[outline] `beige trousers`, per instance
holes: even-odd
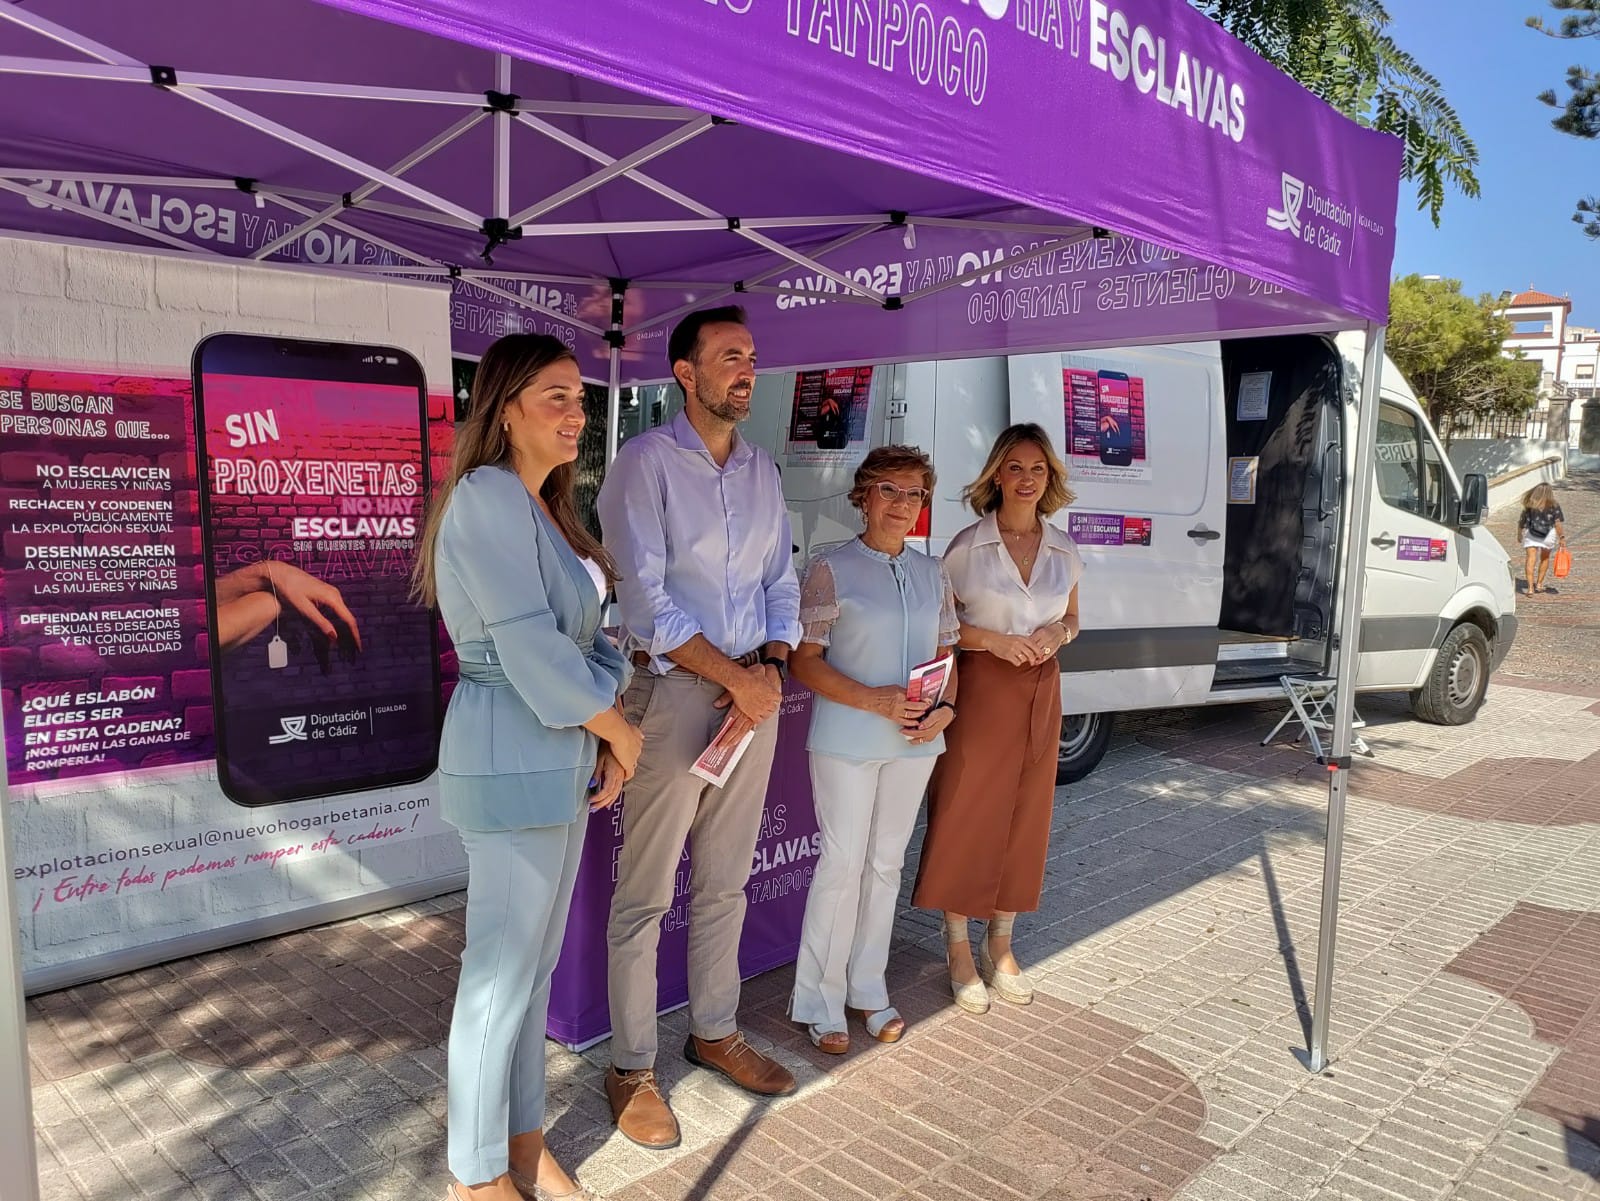
[[[718,729],[726,713],[712,706],[722,687],[683,671],[657,677],[641,670],[624,695],[624,714],[641,726],[644,744],[638,769],[622,800],[624,833],[608,927],[608,987],[614,1066],[623,1071],[653,1067],[657,1048],[657,954],[661,919],[671,906],[685,845],[691,850],[688,978],[690,1030],[701,1039],[719,1039],[735,1032],[740,983],[738,952],[746,905],[746,885],[751,872],[777,736],[778,715],[763,723],[724,788],[714,788],[688,770]]]

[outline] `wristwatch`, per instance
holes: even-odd
[[[780,658],[772,656],[761,657],[759,663],[764,666],[772,666],[780,676],[780,683],[786,683],[788,676],[788,666],[786,661]]]

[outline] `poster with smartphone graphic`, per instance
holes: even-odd
[[[857,464],[866,456],[873,370],[869,365],[797,373],[786,450],[787,461],[792,464]]]
[[[442,707],[436,625],[428,610],[409,599],[410,576],[429,488],[424,373],[415,358],[396,349],[227,334],[208,338],[196,349],[194,367],[197,449],[218,778],[225,795],[243,805],[262,805],[416,782],[434,771]]]
[[[1107,368],[1069,365],[1062,370],[1069,472],[1074,480],[1109,482],[1148,482],[1151,478],[1147,439],[1145,381],[1142,376]]]

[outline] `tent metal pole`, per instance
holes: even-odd
[[[640,330],[663,324],[681,315],[709,305],[716,300],[738,293],[735,284],[724,284],[709,285],[713,290],[667,312],[655,315],[637,325],[626,328],[623,332],[630,336]],[[817,256],[827,255],[882,230],[886,226],[881,225],[860,227],[823,246],[816,251]],[[745,279],[746,290],[752,285],[766,280],[787,270],[790,264],[784,262]]]
[[[482,279],[473,279],[472,286],[525,308],[598,336],[603,336],[604,331],[597,326],[528,299],[515,292],[500,288]],[[449,275],[448,265],[419,254],[370,232],[353,227],[339,220],[330,220],[325,223],[330,227],[367,241],[374,245],[427,268],[444,268]],[[309,216],[312,210],[279,197],[274,201],[291,210]]]
[[[509,223],[514,226],[521,226],[559,208],[577,198],[589,193],[626,174],[633,169],[657,158],[692,140],[713,127],[713,119],[707,116],[695,119],[621,158],[524,209],[511,218]],[[509,117],[506,130],[509,134]]]
[[[234,179],[153,176],[126,174],[106,174],[77,171],[58,171],[51,168],[35,168],[21,169],[8,167],[0,169],[0,178],[35,180],[44,180],[52,183],[67,182],[179,188],[197,190],[238,190],[238,182]],[[40,189],[40,196],[53,195]]]
[[[1063,237],[1073,237],[1090,233],[1088,227],[1083,225],[1071,226],[1017,223],[977,219],[920,216],[913,214],[908,217],[909,223],[934,228],[944,228]]]
[[[474,228],[481,226],[481,218],[468,209],[304,133],[222,98],[201,90],[180,87],[173,90],[187,99],[215,113],[367,179],[383,185],[429,208],[457,218]]]
[[[168,90],[223,117],[239,123],[391,189],[430,208],[455,216],[476,228],[482,223],[479,217],[467,209],[321,141],[207,91],[179,73]],[[150,85],[149,65],[28,10],[9,4],[0,7],[0,19],[30,30],[108,65],[108,69],[90,67],[103,78],[122,78]],[[82,66],[62,61],[52,73],[71,75]],[[131,72],[145,72],[142,81]]]
[[[615,459],[620,442],[621,378],[621,353],[623,341],[623,321],[626,284],[620,280],[612,281],[612,320],[608,338],[609,350],[608,394],[605,461],[607,470]]]
[[[462,278],[472,280],[481,278],[495,280],[535,282],[576,286],[588,286],[595,287],[608,285],[608,278],[601,276],[580,276],[530,272],[502,271],[494,268],[474,269],[462,269],[460,273]]]
[[[493,157],[492,161],[494,202],[493,217],[506,220],[510,212],[511,194],[511,113],[497,110],[493,115],[494,125]],[[511,58],[504,54],[496,54],[495,59],[495,88],[502,96],[511,94]],[[510,222],[513,226],[521,222]]]
[[[1367,543],[1386,328],[1369,322],[1367,327],[1352,464],[1349,474],[1345,551],[1342,566],[1332,743],[1326,762],[1329,770],[1329,793],[1313,1013],[1308,1060],[1312,1072],[1322,1072],[1329,1064],[1329,1033],[1345,820],[1351,761],[1353,712],[1358,668],[1365,578],[1364,553]]]
[[[179,86],[212,90],[436,105],[478,109],[485,103],[482,93],[248,76],[226,73],[185,71]],[[149,68],[51,22],[34,20],[13,22],[42,32],[63,44],[105,60],[99,63],[13,55],[0,56],[0,74],[20,74],[150,85]],[[524,110],[552,115],[676,121],[691,120],[699,114],[693,109],[667,105],[596,103],[530,100],[518,103]],[[0,19],[8,19],[4,10],[0,10]]]
[[[352,191],[348,205],[341,199],[335,201],[318,214],[254,252],[251,258],[261,261],[350,208],[359,205],[380,189],[378,184],[369,182]],[[486,114],[477,111],[463,118],[394,164],[390,169],[391,173],[401,175],[465,134],[485,118]]]
[[[18,936],[20,918],[13,881],[12,847],[9,827],[11,802],[4,765],[0,763],[0,1146],[15,1149],[0,1157],[0,1196],[10,1201],[39,1201],[35,1135],[33,1126],[20,941]]]
[[[798,251],[792,249],[733,219],[638,170],[625,170],[624,176],[705,219],[722,223],[733,233],[806,269],[833,280],[848,291],[860,294],[880,303],[886,299],[883,294],[856,282]],[[548,123],[524,114],[518,114],[524,123],[573,150],[608,168],[619,159]],[[524,227],[524,236],[537,235],[540,231],[538,226]],[[671,228],[671,223],[663,223],[654,230],[641,229],[636,232],[653,232]],[[621,232],[614,224],[608,232]]]

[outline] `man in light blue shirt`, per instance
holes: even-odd
[[[636,1143],[653,1149],[678,1145],[679,1128],[655,1081],[657,980],[656,957],[661,919],[673,902],[675,877],[687,839],[692,845],[688,963],[690,1036],[683,1053],[693,1063],[719,1071],[750,1092],[768,1096],[792,1093],[796,1083],[786,1069],[745,1042],[735,1020],[740,988],[738,953],[748,882],[776,741],[777,717],[789,651],[799,643],[799,587],[792,560],[791,532],[776,463],[736,432],[748,415],[755,377],[755,348],[741,308],[730,307],[691,313],[669,338],[668,361],[685,397],[684,411],[671,422],[628,441],[610,468],[597,501],[605,542],[622,574],[617,586],[625,643],[638,670],[624,698],[624,713],[641,727],[645,746],[624,800],[624,836],[608,930],[608,970],[613,1062],[605,1086],[619,1130]],[[717,732],[730,707],[740,732],[753,731],[752,743],[720,790],[688,770]]]

